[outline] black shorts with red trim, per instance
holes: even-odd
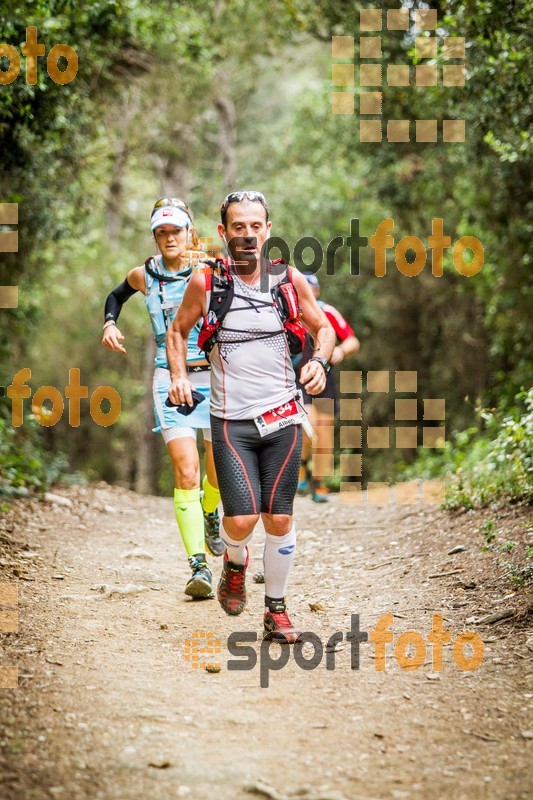
[[[292,515],[294,498],[296,493],[301,456],[302,438],[301,425],[291,425],[262,437],[253,420],[225,420],[211,415],[211,423],[213,454],[224,512],[228,516],[234,516],[264,513]]]

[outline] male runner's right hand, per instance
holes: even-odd
[[[320,363],[311,359],[303,366],[300,372],[300,382],[305,388],[306,392],[310,395],[316,395],[321,393],[324,389],[326,385],[326,372]]]
[[[172,402],[177,405],[181,405],[186,404],[190,406],[194,406],[192,395],[193,386],[189,379],[185,377],[173,378],[169,392],[169,397]]]
[[[109,325],[103,332],[102,344],[109,349],[119,351],[125,354],[126,350],[120,342],[124,340],[124,337],[116,325]]]

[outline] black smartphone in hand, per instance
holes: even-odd
[[[185,416],[186,416],[192,413],[198,405],[206,399],[203,394],[193,389],[192,392],[193,405],[189,406],[187,403],[183,404],[174,404],[168,396],[165,402],[166,407],[175,408],[177,412]]]

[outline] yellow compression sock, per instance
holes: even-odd
[[[199,488],[191,489],[180,489],[174,488],[174,501],[175,515],[183,542],[188,556],[190,556],[205,552],[204,528],[204,521],[202,507],[200,501],[200,492]]]
[[[209,481],[206,474],[203,479],[202,486],[203,490],[202,507],[205,513],[210,514],[215,511],[220,501],[220,493],[219,489],[212,486]]]

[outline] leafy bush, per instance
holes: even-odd
[[[508,500],[533,502],[533,389],[515,396],[518,404],[512,412],[501,419],[498,413],[483,411],[481,415],[487,424],[487,431],[495,436],[484,457],[475,463],[470,462],[467,468],[460,468],[453,477],[447,491],[445,504],[448,508],[485,506],[490,503]]]
[[[19,428],[15,428],[7,421],[0,417],[0,497],[27,496],[31,491],[44,492],[67,471],[68,465],[65,455],[47,453],[44,449],[42,439],[42,430],[36,421],[30,417],[24,419],[24,424]]]
[[[533,503],[533,389],[516,394],[514,408],[504,414],[484,409],[478,412],[485,425],[482,433],[475,427],[457,434],[438,452],[423,450],[414,464],[402,470],[402,479],[417,477],[429,478],[448,477],[444,507],[451,509],[482,507],[494,502],[519,501]]]

